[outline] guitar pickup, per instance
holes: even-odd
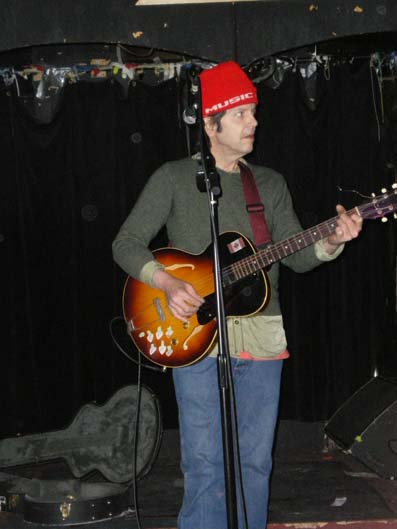
[[[131,319],[126,322],[127,332],[129,334],[131,334],[135,329],[135,325],[134,327],[133,320]]]
[[[157,297],[153,299],[153,302],[155,306],[158,316],[161,321],[165,321],[166,319],[166,318],[161,302],[160,298],[157,298]]]

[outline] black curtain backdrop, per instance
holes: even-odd
[[[363,232],[359,239],[348,244],[340,258],[306,274],[297,274],[281,266],[281,297],[291,358],[285,364],[282,393],[282,414],[285,418],[311,420],[326,419],[360,386],[369,380],[375,369],[380,373],[391,378],[396,377],[395,328],[395,227],[392,220],[385,224],[379,220],[365,222]],[[363,201],[352,190],[368,195],[390,186],[395,180],[395,173],[387,170],[387,163],[393,163],[394,154],[389,141],[391,126],[389,117],[382,118],[381,108],[385,106],[385,93],[379,91],[376,77],[366,63],[345,63],[333,68],[329,77],[321,68],[317,73],[315,93],[312,82],[305,81],[301,75],[291,73],[276,92],[261,86],[259,116],[260,127],[254,160],[279,170],[287,178],[297,212],[303,226],[307,228],[335,215],[335,205],[340,202],[349,209]],[[391,105],[395,98],[392,86],[384,86]]]
[[[127,94],[117,82],[107,81],[70,84],[51,108],[31,97],[19,97],[15,85],[0,92],[0,149],[2,160],[0,259],[2,304],[1,333],[2,355],[0,397],[2,404],[1,436],[54,430],[66,427],[83,404],[94,401],[101,405],[120,387],[136,382],[136,366],[125,358],[113,344],[108,329],[111,318],[121,315],[121,296],[125,276],[112,261],[111,242],[151,172],[165,161],[182,157],[188,152],[186,128],[180,121],[180,85],[174,79],[153,87],[141,82],[132,83]],[[367,221],[361,238],[348,245],[340,259],[302,276],[283,268],[281,279],[282,300],[291,356],[284,366],[281,417],[314,421],[328,418],[343,401],[370,378],[375,366],[384,376],[397,377],[395,346],[395,251],[393,222]],[[378,89],[367,64],[356,62],[332,67],[329,80],[319,70],[314,97],[313,84],[291,70],[278,90],[260,84],[259,130],[252,160],[275,168],[286,176],[304,229],[334,215],[337,201],[351,208],[361,201],[357,195],[338,191],[338,186],[368,194],[392,183],[385,163],[394,157],[389,142],[392,120],[378,123],[374,109],[381,107]],[[170,375],[144,370],[143,380],[159,397],[166,427],[177,427],[176,408]],[[137,354],[125,332],[123,322],[114,325],[116,335],[130,354]],[[167,242],[164,232],[153,243],[153,248]]]

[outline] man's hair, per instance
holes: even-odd
[[[218,132],[222,132],[222,129],[221,118],[225,115],[226,111],[222,111],[220,112],[215,114],[211,116],[208,116],[208,118],[210,125],[215,125],[216,127],[216,131]]]

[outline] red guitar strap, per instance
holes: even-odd
[[[271,242],[271,238],[265,215],[265,209],[263,203],[261,202],[259,193],[253,173],[248,166],[241,162],[238,162],[246,201],[246,208],[249,215],[250,221],[254,236],[254,242],[258,248],[265,246]]]

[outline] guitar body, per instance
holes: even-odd
[[[169,309],[165,293],[130,277],[126,281],[123,296],[123,309],[130,335],[138,349],[151,361],[165,367],[181,367],[194,363],[208,353],[216,338],[217,333],[216,310],[212,250],[211,245],[202,254],[196,255],[172,248],[164,248],[154,252],[156,259],[163,264],[168,272],[182,280],[192,284],[196,290],[206,301],[195,315],[185,323],[175,318]],[[264,308],[268,301],[270,292],[269,281],[264,271],[260,270],[231,284],[225,284],[223,290],[226,313],[227,317],[252,315]],[[238,266],[237,263],[246,257],[254,255],[256,250],[247,238],[236,232],[226,232],[220,236],[220,257],[223,271],[231,266]]]

